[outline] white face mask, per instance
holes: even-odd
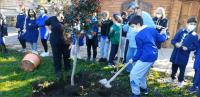
[[[46,13],[45,12],[44,10],[40,10],[40,14],[42,15]]]
[[[191,24],[187,25],[187,28],[189,32],[194,31],[196,27],[196,25],[192,25]]]
[[[162,16],[162,14],[157,14],[157,16],[156,14],[157,18],[161,18]]]

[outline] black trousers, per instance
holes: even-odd
[[[6,47],[5,43],[4,43],[0,45],[0,52],[3,53],[7,53],[8,52]]]
[[[109,64],[115,65],[114,64],[114,62],[113,62],[116,55],[118,51],[118,46],[120,45],[115,44],[111,44],[111,47],[109,59]]]
[[[68,45],[67,46],[64,42],[62,43],[51,43],[52,50],[53,56],[54,66],[55,72],[56,74],[60,74],[62,70],[62,60],[64,63],[64,67],[66,71],[70,69],[71,68],[70,61],[70,49]]]
[[[26,47],[26,42],[24,38],[23,40],[24,32],[23,31],[19,31],[18,34],[18,39],[23,49],[27,48]]]
[[[48,51],[47,39],[41,39],[42,44],[45,51],[45,52],[49,52]]]
[[[178,70],[178,68],[180,72],[178,78],[179,83],[180,82],[184,81],[184,77],[186,66],[186,65],[172,64],[172,72],[171,77],[172,79],[176,79],[176,77],[175,77]]]
[[[88,59],[92,58],[91,57],[91,47],[93,50],[93,59],[96,59],[97,53],[98,39],[97,41],[94,37],[93,39],[86,39],[87,49]]]

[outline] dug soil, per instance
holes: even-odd
[[[101,75],[93,72],[83,72],[85,73],[76,74],[75,79],[75,86],[71,86],[70,83],[70,76],[66,77],[66,80],[64,81],[54,82],[46,87],[40,85],[44,83],[45,82],[36,82],[32,84],[33,90],[34,90],[32,95],[29,97],[129,97],[130,94],[128,93],[131,92],[126,90],[128,89],[123,89],[120,84],[120,82],[114,81],[112,84],[112,88],[108,89],[99,84],[99,80],[103,78]]]

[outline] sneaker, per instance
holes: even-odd
[[[145,95],[148,95],[149,94],[148,89],[146,89],[140,88],[141,93]]]
[[[188,89],[189,94],[193,94],[197,92],[198,91],[198,87],[193,86]]]
[[[142,96],[138,95],[132,94],[131,97],[140,97]]]
[[[25,49],[23,49],[22,52],[25,53],[28,51]]]
[[[92,58],[94,59],[91,61],[96,62],[96,58]]]
[[[49,56],[49,52],[43,52],[39,55],[42,57],[48,57]]]
[[[87,58],[87,61],[90,61],[90,58]]]
[[[31,52],[38,55],[38,52],[37,51],[33,51]]]
[[[171,78],[165,81],[167,83],[174,83],[176,79],[171,79]]]
[[[25,53],[27,51],[28,50],[24,49],[20,49],[16,51],[21,52]]]
[[[177,85],[179,88],[183,88],[184,86],[184,82],[178,82]]]

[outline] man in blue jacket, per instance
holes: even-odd
[[[137,47],[137,51],[134,57],[132,58],[133,62],[136,62],[131,71],[130,76],[130,80],[132,92],[132,97],[140,97],[141,92],[145,94],[148,94],[147,84],[146,81],[146,77],[151,67],[157,59],[158,55],[158,50],[156,45],[156,41],[159,42],[164,42],[167,38],[167,37],[166,33],[159,33],[155,28],[147,27],[143,25],[143,20],[141,16],[135,15],[137,16],[132,17],[129,24],[133,27],[136,32],[138,33],[135,38]]]

